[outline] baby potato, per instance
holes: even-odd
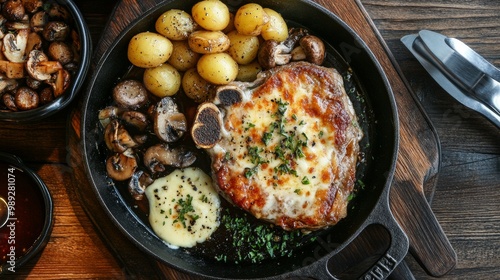
[[[232,58],[239,64],[247,64],[253,61],[257,56],[259,48],[259,40],[257,36],[245,35],[238,33],[237,30],[234,30],[227,34],[230,41],[230,45],[228,51]]]
[[[166,63],[159,66],[152,68],[147,68],[144,72],[143,77],[143,81],[146,88],[149,91],[153,94],[161,98],[167,96],[171,96],[175,94],[179,90],[181,83],[181,76],[177,70],[172,66]]]
[[[171,41],[167,38],[159,34],[152,32],[142,32],[133,36],[128,45],[127,55],[130,62],[137,67],[146,68],[155,67],[167,61],[171,55],[173,47]]]
[[[254,3],[249,3],[240,7],[235,14],[234,23],[236,29],[240,34],[257,36],[260,35],[261,31],[263,27],[269,20],[269,16],[265,12],[262,6],[258,4]]]
[[[212,85],[207,81],[200,76],[196,68],[191,68],[185,72],[182,78],[182,88],[185,94],[194,101],[198,103],[204,102],[210,97],[210,93]]]
[[[188,43],[190,48],[194,51],[201,54],[217,53],[226,51],[230,45],[230,41],[227,35],[220,31],[213,31],[199,30],[191,33],[188,39]]]
[[[228,7],[222,2],[218,0],[204,0],[195,4],[192,8],[191,12],[194,20],[198,24],[203,28],[207,30],[214,31],[220,31],[224,29],[228,24],[230,20],[230,15]]]
[[[226,53],[217,53],[213,54],[204,54],[199,60],[197,64],[197,70],[201,77],[211,83],[218,85],[222,85],[234,81],[238,73],[238,65],[230,55]]]
[[[197,25],[193,19],[190,14],[182,10],[176,9],[172,9],[167,11],[160,15],[155,23],[155,27],[156,31],[171,40],[185,40],[189,35],[192,32],[196,29]]]
[[[197,53],[190,49],[187,40],[181,41],[172,41],[173,46],[173,50],[172,54],[167,62],[179,71],[183,72],[191,68],[195,67],[198,60],[201,55]]]
[[[262,68],[260,64],[259,64],[257,60],[245,65],[240,65],[236,79],[238,81],[246,82],[250,82],[254,81],[257,77],[257,76],[262,70]]]
[[[262,28],[261,32],[261,36],[266,40],[275,40],[279,42],[284,41],[288,36],[288,28],[286,22],[280,14],[274,10],[268,8],[264,8],[265,13],[269,16],[269,20]]]

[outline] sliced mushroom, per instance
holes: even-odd
[[[56,21],[52,21],[47,23],[44,27],[42,33],[42,37],[43,35],[44,39],[50,42],[57,41],[62,41],[66,40],[71,30],[68,24],[67,24],[63,22]]]
[[[136,111],[125,111],[121,116],[121,118],[127,127],[127,129],[132,129],[138,132],[142,132],[146,129],[149,124],[149,123],[148,119],[146,115],[140,112]]]
[[[139,170],[134,173],[130,179],[128,186],[129,193],[130,193],[135,200],[142,200],[144,196],[145,189],[151,184],[155,181],[150,177],[150,175],[149,174],[141,170]]]
[[[216,96],[214,102],[216,104],[220,104],[224,106],[230,106],[234,104],[240,103],[242,101],[244,92],[241,88],[235,85],[224,85],[226,86],[221,86],[217,88],[216,92]]]
[[[24,19],[20,21],[7,21],[4,25],[7,30],[12,31],[17,31],[30,28],[29,19],[29,18],[27,14]]]
[[[9,76],[0,75],[0,93],[11,91],[17,88],[18,87],[18,83],[16,79],[12,78],[7,77]]]
[[[223,123],[222,120],[222,115],[218,107],[214,104],[209,102],[205,102],[198,107],[191,133],[192,138],[195,143],[197,147],[206,149],[211,148],[219,142],[221,136]]]
[[[274,40],[266,40],[262,45],[259,50],[258,55],[258,61],[261,66],[265,69],[269,69],[279,65],[283,65],[289,63],[292,58],[291,52],[299,41],[303,36],[307,35],[308,31],[305,29],[297,28],[290,29],[288,38],[284,41],[280,43]]]
[[[260,65],[265,69],[269,69],[274,67],[278,65],[282,65],[287,64],[291,60],[291,56],[289,53],[291,50],[286,47],[285,45],[281,44],[274,40],[266,40],[260,48],[258,55],[258,60]]]
[[[59,97],[61,95],[66,91],[69,86],[71,81],[69,72],[67,70],[63,69],[59,69],[55,75],[53,76],[51,80],[47,81],[47,83],[51,85],[53,89],[53,92],[55,97]]]
[[[8,78],[15,79],[19,79],[25,77],[25,64],[21,62],[13,62],[0,60],[0,72],[4,73]]]
[[[179,111],[178,107],[175,101],[170,97],[163,97],[156,105],[153,113],[154,119],[154,130],[157,137],[166,142],[174,142],[180,139],[184,134],[187,130],[187,120],[185,115]]]
[[[12,94],[8,93],[6,93],[2,95],[2,100],[4,104],[7,108],[8,109],[15,112],[19,110],[18,109],[15,103],[15,98]]]
[[[39,103],[39,98],[38,93],[28,87],[21,87],[16,91],[15,96],[15,101],[16,107],[20,110],[30,110],[38,107]]]
[[[28,36],[26,48],[26,53],[30,54],[29,53],[34,49],[39,50],[42,48],[42,38],[35,32],[31,32]]]
[[[40,81],[50,80],[52,74],[62,69],[62,65],[57,61],[49,61],[47,56],[42,51],[38,50],[32,50],[28,56],[28,60],[26,64],[26,70],[31,77]]]
[[[101,124],[104,128],[110,123],[112,119],[115,119],[119,117],[119,116],[123,111],[123,109],[113,106],[109,106],[99,111],[98,118]]]
[[[196,161],[196,157],[194,153],[188,149],[183,146],[179,146],[174,148],[170,148],[167,144],[163,143],[161,144],[157,144],[148,148],[145,153],[143,161],[146,167],[150,169],[153,173],[158,172],[162,172],[167,168],[164,166],[170,166],[178,168],[184,168],[189,166]]]
[[[119,82],[113,89],[112,96],[117,105],[121,107],[130,109],[135,110],[147,104],[148,100],[148,95],[147,91],[145,87],[140,81],[130,79]]]
[[[23,62],[26,60],[25,53],[28,37],[29,31],[26,29],[21,29],[17,34],[11,33],[6,34],[3,39],[3,44],[2,51],[7,59],[12,62]]]
[[[114,119],[106,126],[104,134],[105,142],[108,148],[114,152],[123,153],[126,149],[137,147],[138,145],[134,140],[127,130],[122,126],[118,120]]]
[[[108,176],[113,179],[119,181],[123,181],[131,178],[138,166],[136,158],[130,153],[115,153],[109,157],[106,161],[106,168]]]
[[[19,21],[23,19],[25,15],[25,9],[21,0],[7,0],[3,5],[2,9],[2,13],[5,18],[11,21]]]

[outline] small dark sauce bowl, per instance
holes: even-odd
[[[53,204],[51,194],[43,181],[16,156],[6,153],[0,152],[0,201],[3,214],[7,204],[8,208],[8,219],[0,221],[0,278],[4,275],[9,274],[13,274],[28,261],[38,255],[47,244],[51,234],[53,225]]]

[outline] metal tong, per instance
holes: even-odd
[[[500,129],[500,70],[491,64],[461,41],[454,38],[449,38],[441,34],[427,30],[422,30],[417,34],[413,34],[405,36],[401,39],[403,43],[417,59],[439,85],[447,92],[458,101],[467,107],[480,113]]]

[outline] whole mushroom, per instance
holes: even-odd
[[[135,110],[147,104],[148,102],[148,94],[146,89],[144,85],[140,82],[136,80],[128,79],[120,82],[113,88],[112,97],[119,107],[124,108],[131,109]]]
[[[316,36],[312,35],[307,35],[302,37],[299,42],[299,46],[292,50],[292,60],[305,60],[309,62],[317,65],[321,65],[324,61],[326,52],[325,51],[325,46],[322,40]]]

